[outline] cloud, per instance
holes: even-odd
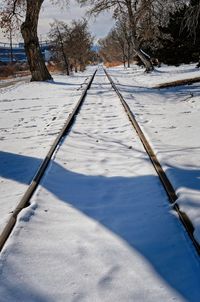
[[[77,2],[73,0],[68,7],[60,7],[52,4],[49,0],[45,0],[43,4],[39,20],[38,34],[41,39],[46,39],[48,33],[50,28],[50,23],[52,23],[55,19],[60,20],[66,22],[70,22],[74,19],[80,19],[86,16],[86,12],[89,7],[80,7]],[[90,19],[87,15],[87,19],[89,20],[89,29],[92,34],[96,39],[104,37],[110,30],[114,23],[112,17],[111,13],[103,13],[95,19],[91,17]],[[1,29],[0,30],[0,41],[5,41]],[[0,7],[2,4],[4,0],[0,0]]]
[[[44,34],[45,35],[49,30],[49,23],[51,23],[55,19],[61,20],[66,22],[70,22],[74,19],[80,19],[84,17],[88,17],[86,18],[89,19],[89,28],[92,34],[96,36],[97,38],[104,37],[109,31],[113,25],[114,24],[111,13],[103,13],[98,17],[95,19],[92,17],[89,18],[86,14],[88,7],[80,7],[75,1],[71,1],[71,2],[70,6],[61,9],[59,6],[55,6],[51,4],[49,0],[47,0],[44,4],[42,12],[40,17],[39,30],[40,34]]]

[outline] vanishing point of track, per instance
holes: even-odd
[[[68,117],[63,127],[59,133],[45,158],[42,163],[33,179],[21,200],[13,212],[0,237],[0,251],[1,251],[10,235],[14,227],[17,220],[18,215],[25,207],[29,206],[31,198],[38,186],[48,166],[55,151],[62,140],[67,134],[74,122],[76,117],[79,112],[87,93],[91,86],[97,71],[97,69],[92,76],[75,107]],[[181,212],[178,205],[176,204],[177,196],[175,191],[167,176],[157,158],[151,146],[145,136],[128,105],[121,94],[110,76],[104,68],[105,74],[110,82],[112,87],[118,96],[130,121],[137,133],[152,163],[168,196],[170,202],[173,206],[174,210],[178,213],[179,217],[187,232],[198,254],[200,255],[200,246],[193,236],[194,229],[192,224],[188,218],[185,213]]]

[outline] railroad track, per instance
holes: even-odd
[[[14,211],[2,233],[0,239],[0,250],[2,250],[14,227],[17,220],[18,215],[21,211],[23,209],[28,206],[31,198],[39,184],[45,172],[54,153],[61,141],[66,135],[73,123],[77,114],[78,114],[82,104],[87,94],[87,92],[90,88],[97,72],[95,71],[82,95],[79,100],[71,114],[69,116],[65,124],[57,137],[35,176],[23,197],[18,205]],[[185,214],[181,212],[177,204],[176,205],[177,196],[173,187],[166,175],[159,162],[153,150],[141,129],[129,107],[114,83],[107,71],[104,68],[104,71],[112,86],[114,90],[118,96],[130,121],[137,133],[152,163],[168,196],[169,200],[172,204],[174,209],[179,215],[180,219],[193,243],[194,247],[195,247],[198,254],[200,254],[200,247],[198,243],[195,239],[193,235],[194,228],[188,218]]]
[[[17,220],[17,218],[19,214],[23,209],[29,205],[29,202],[32,196],[37,188],[39,184],[41,179],[45,172],[56,149],[67,132],[70,128],[76,115],[77,115],[83,102],[88,90],[89,90],[95,76],[97,70],[95,70],[95,71],[86,87],[83,92],[79,100],[71,113],[70,113],[66,122],[56,138],[45,158],[41,164],[37,172],[25,193],[17,206],[13,212],[8,222],[2,232],[0,236],[0,251],[1,251],[10,235],[14,227]]]
[[[175,203],[178,198],[174,189],[156,156],[150,144],[145,136],[134,115],[127,104],[122,95],[113,81],[111,77],[105,69],[104,70],[104,71],[110,82],[113,88],[116,92],[128,116],[130,121],[137,133],[150,159],[156,171],[165,190],[168,196],[170,202],[173,206],[173,209],[177,212],[179,217],[191,240],[199,256],[200,254],[200,246],[199,244],[194,237],[193,232],[194,234],[194,228],[191,222],[185,213],[180,210],[178,204]]]

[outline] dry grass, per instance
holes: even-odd
[[[12,64],[2,65],[0,67],[0,78],[1,80],[11,78],[17,77],[26,76],[30,74],[28,67],[29,66],[25,63],[14,63],[16,64]]]
[[[122,62],[119,62],[116,61],[112,62],[106,62],[105,65],[107,67],[113,67],[122,65]]]
[[[63,71],[62,70],[58,65],[53,62],[48,62],[47,67],[49,72],[52,73],[53,72],[54,73],[59,72]]]

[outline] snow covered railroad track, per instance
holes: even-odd
[[[44,160],[42,162],[36,174],[31,182],[29,186],[19,203],[13,212],[8,222],[5,226],[1,234],[0,235],[0,253],[5,243],[9,237],[17,220],[17,218],[20,212],[26,207],[30,205],[29,201],[37,188],[40,182],[40,181],[46,170],[55,151],[59,144],[70,128],[76,115],[80,109],[88,90],[90,87],[92,83],[97,70],[96,69],[90,80],[83,91],[83,92],[79,100],[71,113],[68,118],[66,122],[56,138]]]
[[[199,283],[200,269],[199,260],[190,239],[169,206],[167,196],[139,138],[132,126],[125,111],[103,70],[99,69],[97,73],[72,127],[54,153],[50,164],[37,189],[30,200],[30,205],[20,213],[14,229],[1,254],[0,269],[0,292],[1,302],[47,302],[94,302],[159,302],[163,301],[192,302],[200,301]]]
[[[111,77],[106,70],[105,68],[104,71],[111,84],[113,88],[116,92],[129,118],[139,137],[152,163],[154,167],[169,198],[170,203],[172,204],[174,209],[178,214],[180,219],[188,234],[191,239],[198,254],[200,255],[200,246],[199,244],[194,237],[193,232],[194,234],[194,228],[191,222],[186,214],[180,210],[178,204],[175,203],[178,198],[175,191],[173,187],[156,156],[152,148],[144,134],[135,117],[133,113],[130,109],[128,105],[122,95],[113,81]]]

